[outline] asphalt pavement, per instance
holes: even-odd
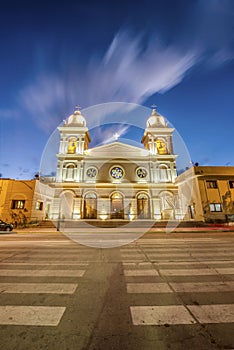
[[[203,232],[188,230],[175,233],[151,232],[133,242],[113,248],[95,248],[77,243],[68,236],[54,230],[50,232],[36,231],[32,233],[26,230],[16,233],[0,234],[0,348],[6,350],[48,349],[69,350],[136,350],[187,349],[191,350],[234,349],[234,233],[221,230]]]

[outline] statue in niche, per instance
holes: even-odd
[[[168,154],[168,153],[165,141],[161,139],[157,139],[156,141],[156,145],[158,154]]]
[[[68,144],[68,149],[67,153],[69,154],[73,154],[76,153],[77,143],[77,142],[76,138],[73,137],[69,139]]]

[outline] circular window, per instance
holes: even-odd
[[[93,167],[89,168],[88,168],[86,173],[88,177],[92,178],[96,177],[97,173],[97,169]]]
[[[143,168],[138,168],[136,172],[138,177],[142,179],[145,178],[146,178],[147,174],[147,170]]]
[[[123,177],[124,173],[123,169],[121,167],[117,166],[113,167],[110,171],[110,176],[111,174],[112,178],[117,179],[121,179]]]

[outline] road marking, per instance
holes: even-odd
[[[77,266],[84,267],[89,266],[89,263],[74,263],[60,262],[52,263],[54,262],[48,263],[39,263],[21,262],[1,262],[1,265],[20,265],[25,266],[25,265],[42,266],[61,266],[59,265],[66,266]]]
[[[227,281],[225,282],[196,282],[192,283],[188,282],[182,283],[177,283],[171,282],[169,283],[172,288],[177,292],[180,293],[193,292],[197,293],[202,292],[227,292],[234,291],[234,281]]]
[[[220,304],[216,305],[189,305],[187,306],[188,308],[200,323],[233,323],[234,321],[234,304]]]
[[[78,284],[73,284],[51,283],[0,283],[0,293],[4,294],[7,293],[42,293],[61,294],[73,294],[77,288]]]
[[[218,273],[213,269],[206,268],[202,269],[201,268],[199,269],[177,269],[173,270],[165,269],[160,269],[160,273],[165,276],[189,276],[208,275],[217,275]]]
[[[0,269],[0,276],[8,276],[27,277],[47,277],[45,276],[52,277],[81,277],[85,274],[85,270],[35,270],[21,270],[17,269],[17,270],[4,269]]]
[[[65,311],[66,307],[58,307],[36,306],[0,306],[0,325],[9,325],[44,326],[57,326],[59,323]]]
[[[176,264],[173,260],[173,262],[167,261],[169,262],[157,262],[156,264],[160,266],[169,265],[175,266],[180,265],[204,265],[202,266],[209,264],[209,265],[222,264],[234,264],[234,261],[232,260],[220,260],[210,261],[205,260],[199,261],[190,260],[188,261],[177,261]]]
[[[130,308],[132,319],[134,325],[160,325],[169,324],[173,325],[178,324],[195,324],[197,320],[195,320],[184,306],[180,305],[172,305],[168,306],[131,306]]]
[[[144,293],[173,293],[172,289],[170,287],[167,283],[127,283],[127,293]]]
[[[142,270],[144,269],[140,269],[136,270],[125,270],[124,273],[125,276],[159,276],[158,272],[156,270],[150,269],[144,270],[146,269]]]
[[[234,268],[216,268],[217,272],[221,274],[234,274]]]
[[[132,266],[137,267],[152,267],[153,265],[153,263],[151,262],[140,262],[136,263],[132,262],[126,262],[128,263],[123,262],[122,265],[125,267],[134,267]]]

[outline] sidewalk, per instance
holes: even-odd
[[[234,226],[218,225],[203,227],[178,227],[172,228],[171,232],[176,233],[204,233],[211,232],[209,233],[216,232],[227,232],[234,233]],[[56,227],[52,228],[38,228],[34,227],[32,228],[16,229],[12,231],[12,233],[23,234],[31,233],[40,234],[45,234],[49,233],[58,234],[63,232],[57,231]],[[86,229],[82,228],[80,230],[76,229],[76,232],[91,232],[95,231],[95,233],[100,232],[107,233],[113,231],[119,230],[121,232],[126,231],[130,231],[134,232],[134,230],[139,231],[141,230],[144,231],[144,227],[141,227],[133,229],[133,228],[129,230],[127,227],[122,226],[114,229],[108,228],[102,228],[98,227],[96,228],[92,227]],[[164,233],[167,231],[166,228],[158,227],[160,228],[154,227],[150,228],[146,228],[146,232],[151,233]],[[71,232],[73,232],[74,228],[71,228]],[[66,228],[66,232],[70,231]],[[170,232],[170,226],[169,229]]]

